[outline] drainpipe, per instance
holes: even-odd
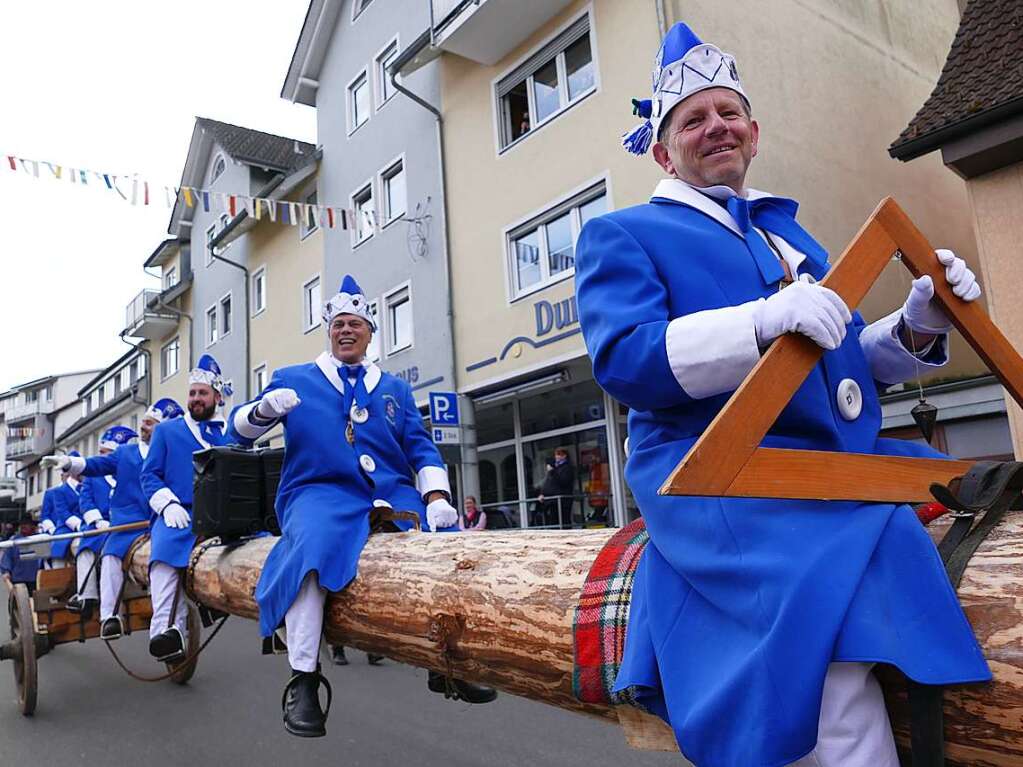
[[[244,399],[249,399],[249,386],[251,370],[251,341],[249,308],[250,296],[249,270],[244,265],[224,257],[218,253],[216,247],[212,247],[211,254],[214,259],[221,261],[237,269],[241,270],[244,276],[244,312],[245,348]]]
[[[142,405],[146,409],[152,401],[152,377],[153,373],[151,352],[142,347],[141,344],[136,344],[126,339],[123,331],[119,335],[120,340],[134,349],[145,357],[147,361],[146,366],[146,394],[145,399],[141,401],[136,398],[136,387],[131,387],[131,396],[130,398],[133,403]]]
[[[432,28],[424,33],[398,57],[388,70],[390,81],[395,89],[434,115],[436,125],[440,175],[442,228],[445,276],[447,285],[446,298],[447,321],[452,345],[449,372],[452,388],[456,387],[456,373],[454,359],[455,332],[453,318],[452,276],[449,251],[450,235],[446,181],[446,168],[443,129],[443,118],[440,110],[398,82],[398,75],[407,62],[431,43]],[[475,414],[472,400],[463,397],[460,412],[463,421],[461,453],[461,469],[463,498],[467,495],[479,496],[478,460],[476,449]]]
[[[657,21],[659,33],[659,37],[663,39],[667,33],[667,24],[664,0],[654,0]]]

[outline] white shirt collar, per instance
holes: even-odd
[[[344,364],[338,360],[329,352],[323,351],[314,362],[331,384],[340,394],[344,395],[344,388],[336,371]],[[368,394],[372,393],[382,376],[382,371],[376,364],[364,358],[361,363],[367,370],[362,380]]]
[[[186,410],[183,417],[187,427],[195,439],[202,447],[207,449],[212,446],[203,438],[198,422],[192,417],[190,413]],[[222,433],[226,433],[226,424],[224,419],[218,415],[205,421],[205,423],[220,425]]]

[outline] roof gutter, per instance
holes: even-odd
[[[888,150],[890,157],[903,161],[909,161],[941,148],[955,140],[1007,119],[1023,113],[1023,96],[977,113],[968,118],[901,144],[893,143]]]

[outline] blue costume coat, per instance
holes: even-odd
[[[350,418],[344,407],[344,385],[330,356],[324,352],[315,362],[276,370],[265,392],[284,387],[295,390],[302,403],[283,419],[286,451],[276,502],[282,533],[266,560],[256,591],[262,635],[267,636],[280,625],[306,574],[316,570],[320,586],[329,591],[341,591],[356,575],[358,559],[369,533],[368,516],[372,506],[381,505],[418,513],[426,527],[423,497],[432,490],[448,490],[446,469],[426,430],[408,384],[370,364],[355,395],[355,406],[366,410],[364,423],[354,422],[354,446],[344,436]],[[250,445],[273,426],[255,426],[247,417],[259,398],[236,408],[229,420],[235,440]]]
[[[73,532],[66,524],[67,517],[79,515],[79,491],[82,483],[78,483],[78,489],[72,488],[67,482],[63,482],[58,486],[45,491],[40,517],[40,521],[50,519],[56,527],[53,535],[67,534]],[[72,540],[64,540],[51,544],[50,558],[61,559],[68,557]]]
[[[629,455],[625,474],[652,537],[636,573],[624,659],[615,687],[670,723],[684,754],[701,767],[779,767],[799,759],[815,748],[824,675],[832,660],[892,663],[918,682],[940,684],[986,680],[991,675],[930,539],[908,506],[838,502],[659,496],[656,491],[728,399],[731,391],[696,398],[677,380],[668,346],[670,321],[705,310],[733,307],[770,295],[779,288],[764,281],[742,236],[711,211],[656,196],[651,202],[594,219],[582,231],[577,247],[576,282],[581,324],[597,382],[614,397],[629,406]],[[895,455],[936,456],[933,450],[907,442],[878,438],[882,413],[871,368],[860,342],[863,320],[858,315],[839,349],[825,353],[762,442],[766,446]],[[862,413],[851,421],[842,416],[835,397],[838,382],[852,378],[863,393]],[[807,259],[802,267],[822,277],[828,265]],[[723,336],[715,343],[724,349],[735,340]]]
[[[116,482],[109,500],[109,522],[114,526],[150,520],[151,514],[147,498],[142,489],[140,477],[143,460],[142,449],[148,450],[148,444],[124,444],[108,455],[88,457],[82,476],[95,478],[114,477]],[[123,558],[132,544],[143,533],[135,531],[108,534],[102,550],[103,555],[110,555]]]
[[[82,477],[82,487],[79,497],[79,516],[83,519],[80,531],[96,530],[95,522],[86,524],[84,518],[86,512],[95,509],[101,513],[103,519],[110,521],[111,494],[113,487],[106,477],[99,476]],[[107,539],[106,535],[101,535],[81,539],[77,551],[90,550],[97,553],[101,551]]]
[[[169,502],[177,501],[191,514],[193,495],[193,452],[214,446],[229,444],[222,420],[211,419],[208,423],[221,426],[221,435],[211,441],[202,436],[199,424],[187,412],[184,416],[160,423],[154,429],[148,454],[143,463],[140,477],[142,489],[153,512],[161,512]],[[196,539],[190,527],[183,529],[169,528],[160,513],[151,522],[151,550],[150,565],[161,561],[175,568],[185,568]]]

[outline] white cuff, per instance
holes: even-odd
[[[69,472],[73,475],[77,476],[83,472],[86,467],[86,459],[79,456],[69,456],[70,461]]]
[[[149,500],[149,504],[154,513],[161,514],[164,509],[168,504],[173,502],[180,503],[178,498],[168,487],[163,487],[152,495]]]
[[[256,401],[239,407],[233,417],[233,424],[235,429],[239,435],[246,439],[253,440],[258,439],[277,424],[277,419],[265,426],[258,426],[252,423],[249,419],[249,414],[259,405],[259,400]]]
[[[698,312],[677,318],[669,322],[665,336],[665,343],[669,363],[675,378],[686,394],[696,400],[732,391],[739,386],[761,357],[756,337],[754,313],[757,301],[735,306]]]
[[[417,472],[417,489],[421,497],[425,498],[431,492],[439,491],[445,494],[449,498],[451,497],[447,469],[444,467],[432,466],[425,466]]]
[[[898,336],[898,327],[902,316],[901,309],[868,325],[860,332],[859,341],[871,370],[872,378],[886,384],[894,384],[917,378],[924,369],[936,369],[948,363],[947,335],[938,337],[934,342],[942,345],[940,359],[934,362],[926,361],[916,356],[904,346]]]
[[[86,524],[93,524],[103,518],[102,514],[99,510],[94,508],[87,511],[81,516]]]

